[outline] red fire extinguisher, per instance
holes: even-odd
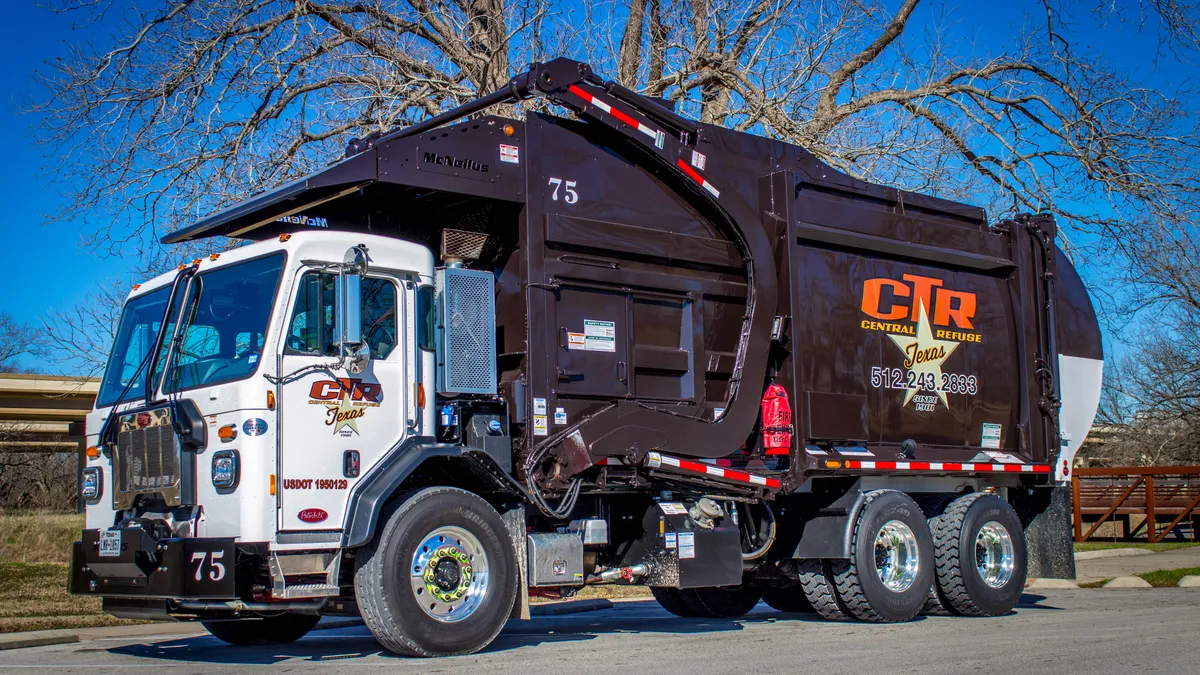
[[[790,453],[793,429],[792,424],[792,411],[786,391],[780,384],[771,384],[767,389],[762,400],[762,425],[763,447],[766,455],[786,455]]]

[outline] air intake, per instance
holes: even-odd
[[[494,279],[491,273],[461,268],[438,269],[437,284],[439,317],[438,392],[445,394],[496,394],[496,375],[495,315],[494,304]]]
[[[474,261],[479,259],[482,255],[488,238],[487,234],[456,230],[447,228],[442,231],[441,254],[442,260]]]

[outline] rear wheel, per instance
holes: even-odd
[[[799,583],[787,586],[763,589],[763,601],[769,606],[779,611],[786,612],[814,612],[813,608]]]
[[[683,598],[680,589],[667,587],[651,587],[652,595],[661,607],[670,613],[685,618],[693,618],[701,616],[696,611],[690,608]]]
[[[929,520],[937,553],[935,597],[944,611],[973,616],[997,616],[1009,613],[1019,600],[1024,586],[1027,568],[1027,558],[1023,529],[1015,510],[1003,499],[990,493],[973,493],[957,499],[948,506],[944,513]]]
[[[514,551],[498,514],[485,500],[457,488],[438,487],[424,489],[387,508],[377,538],[360,553],[354,579],[357,599],[363,621],[385,649],[414,657],[472,653],[488,645],[502,629],[516,600],[517,570]]]
[[[761,590],[748,585],[683,589],[680,593],[685,603],[699,616],[707,618],[737,618],[750,612],[758,603],[761,598]]]
[[[925,516],[910,497],[898,491],[878,490],[867,494],[854,526],[850,560],[836,563],[831,569],[838,597],[843,605],[854,617],[866,622],[899,622],[911,620],[921,611],[928,597],[934,576],[933,544]]]
[[[285,644],[293,642],[303,637],[319,622],[320,617],[316,615],[286,613],[262,618],[253,618],[222,621],[201,621],[202,625],[216,638],[233,645],[254,645]]]
[[[812,610],[822,617],[828,620],[846,620],[851,617],[838,597],[830,569],[831,563],[816,559],[799,561],[798,570],[800,587]]]

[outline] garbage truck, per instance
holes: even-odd
[[[502,89],[421,123],[352,141],[339,162],[166,235],[165,244],[208,241],[213,251],[133,289],[125,305],[88,428],[81,491],[87,525],[72,552],[70,592],[99,598],[114,617],[198,620],[217,638],[235,644],[296,641],[326,615],[359,616],[385,649],[414,657],[470,653],[489,645],[509,619],[528,618],[530,598],[568,598],[594,584],[644,585],[667,612],[684,617],[738,617],[763,601],[775,609],[867,622],[902,622],[925,612],[996,616],[1012,611],[1028,575],[1070,574],[1070,539],[1060,490],[1097,409],[1103,361],[1099,327],[1084,284],[1061,249],[1050,214],[1018,214],[991,222],[981,208],[857,180],[788,143],[696,121],[600,76],[584,63],[562,59],[530,66]],[[489,107],[532,100],[547,104],[518,120],[485,114]]]

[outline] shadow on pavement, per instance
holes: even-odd
[[[676,617],[665,612],[654,601],[618,603],[611,609],[583,614],[538,618],[528,621],[511,621],[493,643],[481,653],[493,653],[550,643],[589,641],[601,635],[651,633],[671,635],[690,635],[741,630],[745,624],[781,622],[832,623],[813,614],[779,612],[760,604],[751,614],[737,619],[693,619]],[[111,653],[138,658],[229,665],[267,665],[290,659],[296,659],[315,663],[357,660],[370,657],[401,658],[384,651],[364,627],[316,632],[293,644],[268,646],[242,647],[231,646],[209,636],[125,645],[107,650]],[[1023,596],[1023,605],[1032,607],[1044,597]]]

